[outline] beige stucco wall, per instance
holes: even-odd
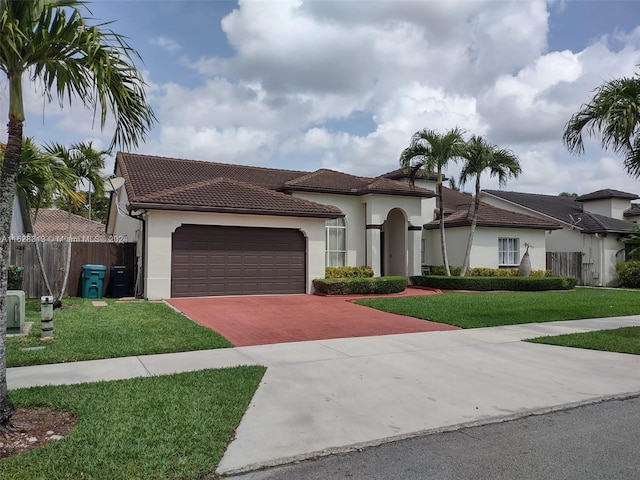
[[[381,254],[385,255],[386,264],[395,274],[406,270],[406,275],[417,275],[420,271],[420,232],[406,231],[409,225],[420,227],[432,219],[436,198],[425,198],[370,194],[362,196],[342,195],[301,192],[294,192],[294,196],[327,205],[332,205],[338,208],[345,214],[347,250],[347,264],[351,266],[371,265],[374,269],[375,275],[389,273],[381,271],[379,258]],[[406,267],[398,265],[389,250],[381,253],[379,242],[379,232],[371,229],[367,230],[367,226],[382,226],[393,209],[400,210],[408,223],[402,228],[403,232],[386,232],[386,239],[397,245],[404,242]]]
[[[475,232],[469,263],[469,268],[499,268],[498,243],[498,238],[518,238],[520,247],[520,260],[526,249],[525,243],[529,243],[530,247],[529,252],[531,263],[533,270],[544,270],[546,267],[545,230],[502,228],[494,228],[478,227]],[[447,249],[447,254],[450,266],[455,267],[462,266],[468,241],[469,227],[456,227],[445,230]],[[443,265],[440,242],[440,234],[438,229],[424,231],[423,236],[427,241],[427,265]]]
[[[346,235],[347,261],[347,266],[361,266],[366,265],[365,232],[365,208],[360,196],[335,195],[301,192],[295,192],[293,196],[312,201],[321,204],[334,206],[341,210],[345,215]]]
[[[627,209],[632,205],[629,199],[611,198],[609,199],[605,199],[591,200],[583,202],[584,210],[594,213],[607,216],[618,219],[623,220],[625,219],[623,213]]]
[[[135,219],[129,216],[127,211],[128,199],[125,189],[122,188],[112,195],[111,202],[111,210],[107,225],[107,233],[116,236],[125,237],[127,242],[137,242],[142,228],[141,221]]]

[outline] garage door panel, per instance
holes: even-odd
[[[268,229],[264,228],[186,225],[178,228],[172,237],[172,277],[171,281],[172,297],[197,296],[286,293],[304,293],[306,289],[306,240],[300,231],[291,229]]]

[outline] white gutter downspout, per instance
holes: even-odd
[[[599,265],[599,281],[597,286],[603,287],[603,279],[605,272],[605,260],[604,253],[605,255],[604,240],[604,236],[600,234],[596,233],[595,236],[600,240]]]

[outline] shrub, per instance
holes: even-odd
[[[319,293],[332,295],[357,294],[385,294],[402,292],[406,289],[408,281],[406,277],[394,276],[389,277],[363,278],[336,278],[314,279],[313,282],[314,290]]]
[[[518,276],[518,268],[490,268],[478,267],[468,269],[467,272],[466,277],[513,277]],[[445,266],[437,265],[435,266],[429,266],[430,275],[446,276]],[[552,275],[551,270],[533,270],[530,276],[541,277],[547,277]],[[461,271],[461,267],[450,267],[450,269],[452,276],[459,276]]]
[[[368,278],[373,277],[374,273],[372,267],[368,266],[364,266],[354,267],[345,266],[343,267],[325,267],[325,278]]]
[[[498,290],[521,291],[567,290],[572,289],[576,286],[577,282],[576,278],[563,276],[549,277],[513,277],[509,276],[491,277],[471,277],[437,276],[432,275],[428,276],[416,276],[410,277],[411,285],[420,286],[448,290],[463,290],[486,291]]]
[[[616,265],[616,272],[621,286],[629,288],[640,288],[640,261],[636,260],[629,260],[631,261],[621,262]]]

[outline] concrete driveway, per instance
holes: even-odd
[[[357,296],[284,295],[280,296],[208,297],[204,298],[179,298],[167,300],[172,306],[195,321],[220,333],[236,346],[246,346],[341,338],[347,338],[434,331],[457,330],[457,327],[379,311],[351,303]],[[433,295],[439,292],[409,288],[404,295]]]

